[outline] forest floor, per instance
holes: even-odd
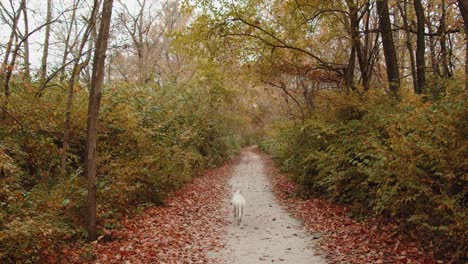
[[[375,219],[359,222],[348,217],[346,207],[334,204],[322,199],[301,200],[295,196],[295,184],[279,173],[270,158],[253,147],[244,149],[238,158],[217,169],[208,171],[202,176],[170,195],[166,202],[166,206],[152,207],[132,218],[126,218],[121,221],[122,228],[111,232],[111,242],[98,241],[94,246],[95,263],[279,263],[436,263],[431,257],[419,251],[414,243],[401,241],[391,225],[386,225]],[[236,188],[241,190],[247,202],[244,224],[242,228],[233,222],[232,212],[229,204],[231,195]]]
[[[281,174],[270,157],[262,152],[256,151],[265,163],[266,173],[272,183],[275,195],[285,209],[294,217],[300,220],[305,227],[316,237],[321,237],[317,240],[318,246],[328,263],[402,263],[423,264],[447,263],[443,261],[435,261],[432,253],[420,251],[414,239],[399,235],[395,225],[381,219],[371,218],[361,221],[351,218],[348,207],[334,203],[323,198],[316,198],[302,199],[297,196],[297,186],[292,180]]]
[[[228,224],[221,212],[223,199],[228,195],[227,182],[233,165],[237,163],[235,159],[216,169],[206,171],[202,176],[197,178],[182,188],[172,193],[165,201],[165,206],[157,206],[151,207],[133,218],[124,219],[120,222],[123,227],[110,233],[111,242],[98,242],[94,247],[95,263],[214,263],[207,257],[207,252],[214,250],[219,250],[224,246],[223,239],[223,227]]]

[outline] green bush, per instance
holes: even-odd
[[[224,81],[214,68],[198,71],[191,79],[161,87],[148,85],[144,86],[131,83],[117,83],[107,85],[104,90],[98,130],[98,170],[97,174],[99,227],[115,228],[119,217],[143,204],[151,203],[161,204],[167,193],[196,177],[202,169],[215,166],[238,151],[240,141],[235,132],[240,125],[239,119],[227,117],[234,94],[233,90],[225,87]],[[85,139],[86,135],[87,91],[80,86],[76,86],[70,136],[70,146],[67,162],[67,176],[59,176],[66,90],[49,88],[36,98],[34,93],[35,83],[28,89],[20,85],[15,86],[9,99],[9,113],[13,118],[0,118],[0,262],[40,262],[42,255],[56,251],[72,240],[86,238],[87,234],[85,230],[87,185],[83,173]]]
[[[332,111],[317,111],[302,124],[284,123],[275,126],[263,144],[281,163],[284,170],[292,173],[304,191],[314,195],[322,195],[339,202],[350,205],[351,211],[356,217],[363,217],[381,215],[397,220],[402,229],[424,238],[426,245],[433,244],[437,254],[456,253],[460,258],[468,251],[467,220],[468,185],[467,138],[468,124],[465,92],[452,88],[446,97],[436,102],[422,102],[416,98],[406,98],[397,105],[372,94],[365,98],[350,95],[327,94],[329,102],[334,102]]]
[[[40,254],[56,250],[62,246],[64,241],[68,240],[78,234],[80,230],[79,226],[84,225],[85,206],[84,208],[87,192],[85,188],[86,183],[84,178],[76,175],[66,179],[62,179],[52,182],[44,182],[35,186],[32,190],[22,192],[22,199],[14,201],[6,201],[9,207],[14,206],[6,215],[7,221],[3,222],[2,229],[0,233],[0,259],[13,261],[22,259],[23,260],[38,261]]]

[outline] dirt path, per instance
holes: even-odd
[[[280,206],[273,195],[270,184],[264,173],[264,163],[260,156],[254,153],[252,148],[247,148],[243,153],[242,159],[234,169],[229,183],[231,190],[240,189],[245,197],[247,204],[243,228],[236,225],[232,220],[230,200],[225,200],[225,214],[231,223],[227,227],[226,247],[221,252],[210,252],[210,256],[221,260],[225,263],[269,263],[273,262],[294,263],[325,263],[324,259],[318,256],[314,256],[314,243],[313,238],[303,227],[300,222],[290,216]]]

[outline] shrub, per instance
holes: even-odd
[[[362,217],[381,215],[397,220],[401,229],[419,236],[425,245],[432,244],[437,254],[454,253],[461,257],[467,251],[468,239],[466,232],[468,225],[467,203],[468,199],[466,171],[468,171],[466,131],[468,127],[466,103],[466,93],[455,88],[451,89],[446,97],[437,102],[422,102],[416,98],[407,97],[397,105],[371,94],[365,98],[336,94],[326,94],[328,101],[334,103],[331,111],[318,111],[301,124],[285,123],[273,127],[273,132],[268,135],[264,145],[281,163],[283,169],[294,174],[302,189],[313,195],[323,195],[339,202],[351,205],[351,211],[355,216]]]
[[[204,168],[215,166],[235,153],[239,148],[238,138],[234,132],[239,120],[224,117],[224,113],[229,111],[229,103],[233,96],[232,91],[223,86],[223,81],[211,71],[202,71],[192,79],[163,87],[145,86],[129,83],[117,83],[104,88],[98,132],[98,170],[97,174],[99,227],[116,228],[117,218],[146,203],[161,204],[168,192],[193,179]],[[65,244],[73,240],[86,238],[85,224],[87,185],[83,174],[87,99],[88,93],[80,86],[76,87],[71,126],[67,176],[59,176],[66,90],[50,89],[43,92],[40,97],[35,97],[32,91],[17,86],[10,97],[9,113],[13,118],[0,119],[0,262],[33,262],[44,261],[40,257],[57,251]],[[206,78],[205,74],[210,74],[210,78]]]

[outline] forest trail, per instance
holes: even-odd
[[[238,157],[213,170],[208,170],[201,176],[169,195],[164,206],[151,206],[137,215],[124,218],[119,221],[120,228],[108,231],[108,241],[101,240],[93,246],[94,263],[257,263],[373,263],[436,263],[430,255],[419,250],[416,243],[405,241],[394,235],[394,226],[380,223],[374,219],[360,222],[348,217],[346,208],[323,199],[311,199],[303,200],[288,194],[294,193],[296,185],[278,172],[273,162],[268,156],[258,151],[256,147],[249,147],[244,149]],[[231,196],[235,189],[241,190],[247,202],[243,228],[234,223],[230,202]],[[86,248],[80,251],[78,246],[73,246],[63,251],[68,258],[60,263],[90,263],[80,257],[86,254]],[[320,239],[315,239],[319,233]]]
[[[280,205],[272,193],[271,185],[264,171],[265,166],[261,156],[257,155],[254,151],[257,147],[249,147],[244,150],[240,161],[233,169],[229,184],[231,191],[240,189],[247,202],[245,213],[244,223],[242,229],[233,222],[232,211],[230,203],[230,197],[224,201],[224,212],[230,223],[226,227],[225,247],[220,252],[210,252],[210,256],[221,260],[225,263],[270,263],[274,262],[291,263],[326,263],[322,257],[314,255],[315,249],[315,244],[312,237],[298,220],[291,217]]]

